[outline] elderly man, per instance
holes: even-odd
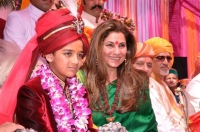
[[[137,45],[137,49],[136,54],[132,62],[132,66],[136,69],[145,71],[146,73],[147,71],[147,76],[148,74],[149,78],[152,72],[152,63],[154,55],[154,51],[153,51],[152,47],[144,43],[138,42]]]
[[[102,22],[104,22],[100,19],[100,15],[103,10],[104,6],[104,4],[105,0],[80,0],[82,1],[81,5],[82,3],[81,7],[82,6],[81,8],[83,8],[82,15],[83,16],[81,16],[85,24],[85,26],[89,27],[93,29],[97,27],[99,23],[100,24]]]
[[[186,124],[184,118],[183,113],[180,108],[177,107],[176,101],[172,93],[166,84],[163,80],[164,76],[168,75],[170,67],[173,63],[173,48],[171,44],[167,41],[161,38],[157,37],[147,40],[145,43],[151,46],[153,49],[155,53],[153,60],[152,67],[152,72],[150,80],[150,95],[154,112],[156,116],[156,119],[158,123],[158,131],[165,132],[185,132],[186,128]]]

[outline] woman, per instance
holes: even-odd
[[[119,122],[130,132],[152,131],[156,131],[156,123],[155,119],[154,114],[146,112],[146,109],[151,109],[149,100],[147,102],[147,95],[144,88],[148,86],[148,78],[144,72],[138,72],[133,69],[131,63],[135,54],[136,50],[136,46],[135,39],[131,32],[120,22],[116,20],[108,20],[97,27],[94,32],[91,41],[89,51],[84,64],[83,69],[85,72],[86,78],[82,80],[89,92],[90,104],[89,104],[92,111],[92,117],[95,125],[101,126],[110,122]],[[82,70],[82,74],[79,73],[79,75],[85,75]]]
[[[31,72],[39,54],[45,57],[49,65],[44,65],[33,75],[35,76],[19,88],[17,99],[16,116],[18,122],[26,128],[31,128],[39,132],[44,132],[83,131],[89,131],[87,130],[95,131],[92,127],[91,111],[88,107],[87,93],[83,85],[79,83],[75,75],[82,64],[82,58],[86,55],[88,48],[88,42],[86,37],[83,33],[83,23],[77,18],[73,16],[69,10],[65,9],[50,11],[43,15],[38,21],[36,27],[37,35],[31,39],[21,54],[13,70],[12,78],[16,75],[20,77],[18,80],[23,84],[23,78],[28,77]],[[54,19],[57,21],[50,21]],[[7,83],[10,82],[8,78]],[[21,84],[18,83],[16,87]]]

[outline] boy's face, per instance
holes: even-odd
[[[83,60],[83,44],[81,40],[77,40],[77,41],[71,43],[62,48],[63,49],[58,50],[54,53],[53,53],[46,55],[46,58],[49,63],[50,68],[52,71],[57,77],[65,82],[65,81],[67,77],[71,77],[75,76],[75,75],[79,69],[82,65],[83,63],[82,58]]]

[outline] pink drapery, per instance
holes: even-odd
[[[108,0],[105,4],[105,8],[115,13],[118,13],[123,16],[126,16],[130,18],[135,22],[136,26],[136,30],[134,33],[135,37],[136,35],[137,40],[143,42],[152,37],[154,37],[158,36],[164,38],[168,40],[169,36],[168,35],[168,0]]]
[[[183,57],[187,57],[188,73],[189,77],[194,70],[194,62],[196,59],[198,51],[200,51],[200,2],[197,0],[175,0],[171,2],[170,3],[170,17],[169,23],[170,43],[171,41],[174,47],[174,55],[177,56]]]

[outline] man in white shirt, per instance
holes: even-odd
[[[188,84],[186,88],[185,93],[188,103],[188,112],[189,116],[190,116],[197,113],[198,112],[200,112],[200,52],[198,56],[198,57],[195,63],[195,72],[194,72],[192,77],[193,77],[191,81]]]
[[[35,24],[38,19],[42,14],[50,9],[53,4],[53,0],[30,0],[30,3],[28,7],[22,10],[18,11],[14,11],[9,14],[7,19],[4,31],[4,40],[5,40],[16,43],[21,48],[19,49],[23,49],[28,41],[36,34],[35,29]]]
[[[83,9],[82,14],[81,16],[85,24],[85,26],[89,27],[93,29],[97,27],[101,22],[104,22],[100,19],[100,15],[103,10],[104,6],[104,4],[105,0],[82,0]]]

